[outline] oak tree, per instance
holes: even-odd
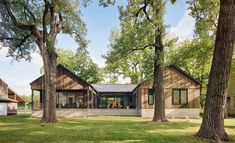
[[[232,59],[235,43],[235,0],[220,0],[220,6],[218,23],[215,42],[213,57],[210,74],[209,79],[208,88],[206,96],[205,106],[203,120],[200,128],[196,135],[200,137],[208,138],[210,139],[214,139],[218,141],[223,140],[230,140],[224,128],[224,114],[226,94],[231,67]]]
[[[43,84],[45,96],[44,108],[43,113],[42,122],[56,122],[56,106],[55,102],[56,88],[55,81],[56,83],[56,66],[57,54],[55,45],[56,41],[57,35],[61,33],[68,34],[73,37],[80,47],[86,48],[87,42],[85,39],[86,31],[84,22],[81,19],[80,13],[80,9],[81,5],[79,1],[67,0],[0,0],[0,40],[3,45],[9,48],[9,54],[13,57],[18,60],[24,58],[30,61],[30,53],[34,51],[37,47],[39,50],[43,60],[44,70],[44,82]],[[84,0],[84,5],[86,5],[88,1]]]

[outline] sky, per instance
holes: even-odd
[[[94,0],[88,7],[82,9],[82,20],[86,23],[87,33],[87,39],[91,41],[88,46],[88,50],[93,61],[98,64],[99,67],[105,67],[105,62],[100,55],[104,55],[108,49],[109,40],[109,36],[112,28],[119,28],[120,21],[119,20],[119,15],[117,7],[118,4],[124,4],[126,0],[118,0],[118,2],[115,6],[111,6],[106,8],[100,7],[98,4],[98,0]],[[26,61],[22,60],[19,62],[15,61],[10,57],[6,57],[8,49],[0,45],[0,78],[4,80],[14,91],[21,95],[31,95],[30,83],[41,75],[42,60],[38,52],[33,53],[31,62]],[[192,38],[194,29],[195,20],[187,14],[190,12],[187,10],[187,6],[185,0],[179,0],[173,5],[168,2],[165,18],[165,22],[168,26],[167,30],[169,35],[178,36],[180,40],[188,39]],[[64,35],[58,35],[57,40],[56,47],[61,48],[70,49],[74,51],[79,47],[70,36]]]

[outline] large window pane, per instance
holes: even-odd
[[[101,97],[100,100],[99,108],[106,108],[107,107],[106,102],[106,97]]]
[[[172,100],[173,104],[178,105],[183,104],[187,104],[188,102],[188,93],[187,89],[173,89],[173,91]]]
[[[181,104],[187,104],[188,100],[187,102],[187,90],[183,89],[182,91],[181,89]]]
[[[180,90],[176,89],[174,89],[173,92],[173,104],[180,104]]]
[[[61,107],[64,107],[67,102],[66,99],[66,94],[62,92],[59,92],[59,103]]]
[[[83,93],[78,93],[77,92],[76,97],[77,108],[81,108],[84,107],[84,97]]]

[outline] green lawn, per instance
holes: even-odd
[[[40,126],[39,119],[21,115],[22,116],[10,116],[0,117],[0,143],[4,143],[7,142],[12,143],[19,142],[17,143],[30,142],[40,142],[44,143],[49,142],[57,143],[84,142],[116,142],[114,143],[123,142],[138,142],[142,143],[146,142],[161,143],[203,143],[208,141],[202,140],[192,136],[198,130],[201,120],[171,120],[167,123],[160,123],[162,124],[153,123],[149,120],[144,119],[137,117],[92,117],[81,119],[60,119],[59,123],[53,124],[48,124],[45,126]],[[226,130],[233,139],[235,139],[235,119],[226,119],[225,123],[226,125]]]

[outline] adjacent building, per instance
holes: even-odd
[[[231,73],[228,86],[227,95],[227,115],[230,116],[235,116],[235,69],[233,68],[231,72]]]
[[[9,88],[7,84],[1,79],[0,80],[0,116],[3,115],[16,115],[17,113],[17,106],[18,100],[16,99],[22,99],[10,88]]]

